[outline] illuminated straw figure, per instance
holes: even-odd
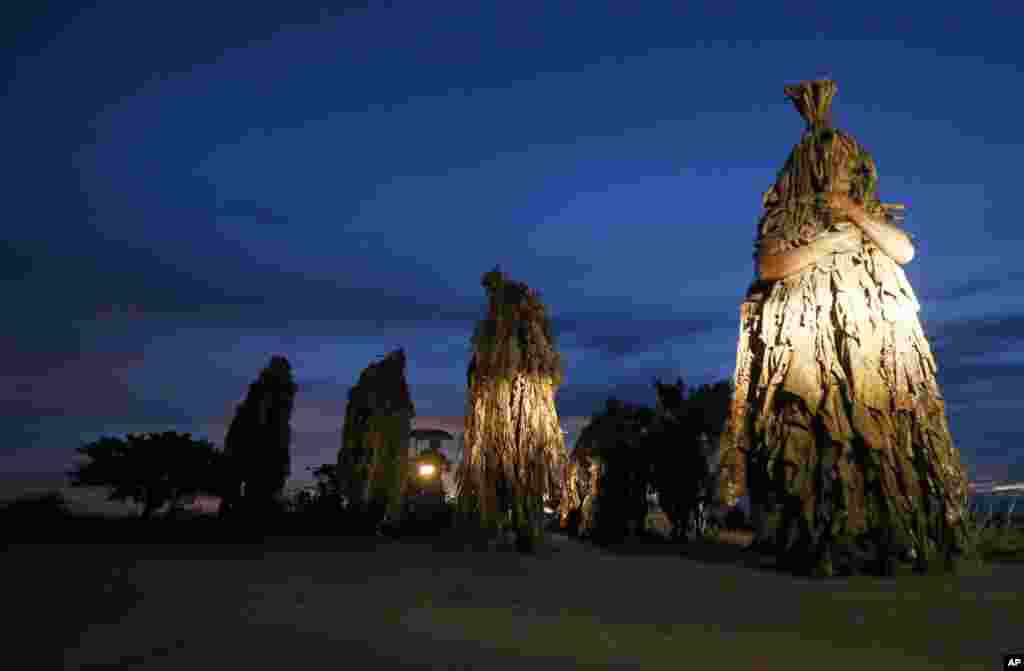
[[[560,478],[566,459],[563,435],[553,399],[564,376],[546,312],[536,292],[522,283],[510,281],[497,269],[484,275],[482,281],[489,298],[488,316],[479,322],[472,338],[473,352],[468,372],[468,405],[466,417],[464,458],[458,474],[458,509],[461,520],[495,533],[514,532],[519,549],[531,550],[542,536],[544,498],[560,492]]]
[[[755,251],[758,275],[742,305],[733,402],[722,445],[720,496],[726,504],[749,492],[760,543],[772,545],[789,569],[821,575],[856,570],[891,572],[898,557],[914,557],[920,569],[937,560],[946,568],[966,547],[967,476],[958,451],[954,448],[936,375],[935,361],[917,315],[920,306],[901,266],[913,258],[912,240],[897,226],[895,215],[903,206],[879,203],[875,162],[852,136],[831,126],[830,105],[837,86],[828,79],[787,86],[785,92],[808,125],[764,198]]]

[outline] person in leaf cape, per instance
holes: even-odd
[[[837,87],[832,80],[817,80],[786,87],[785,92],[808,125],[765,197],[755,245],[757,276],[742,304],[733,401],[721,442],[720,500],[730,506],[745,492],[750,497],[759,546],[773,548],[782,564],[796,571],[821,575],[865,570],[888,574],[899,557],[915,559],[918,569],[934,566],[951,567],[954,558],[966,551],[967,474],[949,431],[943,399],[936,379],[936,363],[918,317],[919,304],[901,266],[914,258],[913,240],[898,226],[895,215],[903,207],[879,202],[877,169],[871,156],[852,136],[832,126],[829,109]]]
[[[514,536],[518,549],[533,552],[543,540],[544,500],[560,493],[560,481],[567,457],[555,403],[556,392],[563,380],[564,372],[545,307],[538,293],[523,283],[511,280],[497,268],[483,275],[481,282],[488,295],[488,314],[477,325],[472,338],[472,354],[467,373],[467,411],[465,421],[465,454],[457,475],[457,510],[459,523],[494,534]]]

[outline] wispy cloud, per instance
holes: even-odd
[[[919,296],[922,301],[955,301],[995,293],[1015,293],[1024,288],[1024,271],[1005,265],[999,268],[981,273],[961,281],[951,281],[939,286],[931,286]]]

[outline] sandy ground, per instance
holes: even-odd
[[[23,661],[10,669],[246,669],[250,668],[455,669],[641,668],[646,669],[962,669],[997,670],[1002,650],[1024,647],[1024,565],[995,565],[969,576],[835,579],[821,583],[739,565],[735,556],[694,553],[704,559],[683,558],[672,548],[600,550],[555,535],[549,552],[535,558],[510,552],[461,550],[440,541],[342,538],[291,538],[246,545],[13,545],[3,554],[4,604],[14,625],[4,656]]]

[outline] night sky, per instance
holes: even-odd
[[[72,15],[54,10],[5,21],[1,275],[4,312],[0,398],[0,471],[8,481],[59,476],[83,441],[135,431],[186,430],[220,444],[238,401],[273,353],[289,357],[300,385],[293,420],[293,478],[309,478],[306,467],[335,461],[347,390],[367,364],[400,345],[406,349],[417,426],[461,429],[470,333],[486,307],[480,275],[496,266],[540,291],[552,315],[567,374],[556,403],[570,442],[608,395],[653,405],[652,377],[702,384],[733,375],[740,302],[753,273],[752,245],[762,197],[804,128],[782,86],[826,74],[839,82],[833,121],[858,139],[878,162],[882,201],[906,203],[918,254],[905,269],[922,303],[923,325],[935,351],[953,435],[975,478],[1024,479],[1024,286],[1019,183],[1024,152],[1024,13],[971,3],[909,16],[892,14],[893,5],[830,4],[827,18],[769,3],[718,3],[710,14],[683,10],[691,3],[400,3],[341,11],[304,3],[157,3],[113,2]]]

